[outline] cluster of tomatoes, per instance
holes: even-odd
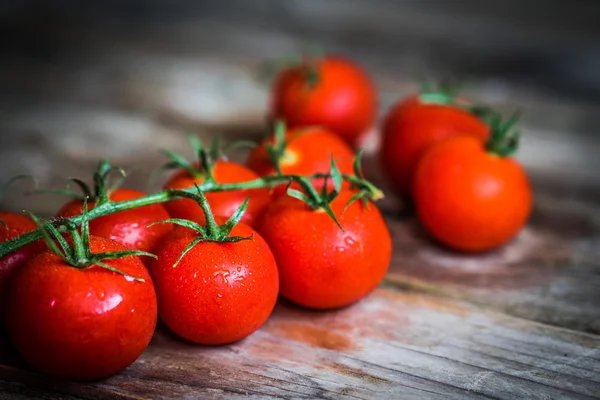
[[[52,222],[9,212],[0,213],[0,244],[37,228],[54,234],[0,258],[0,312],[13,344],[27,362],[40,371],[57,377],[84,380],[106,377],[126,368],[144,352],[152,337],[159,317],[172,332],[191,342],[208,345],[226,344],[243,339],[258,329],[269,318],[279,295],[305,307],[323,310],[341,308],[362,299],[378,286],[390,265],[392,246],[389,230],[362,175],[355,150],[364,133],[375,125],[378,105],[376,91],[368,75],[350,60],[328,56],[283,69],[273,84],[269,116],[274,132],[250,152],[245,163],[233,162],[219,154],[217,147],[208,152],[195,139],[191,141],[199,159],[191,162],[166,150],[170,168],[177,169],[164,185],[165,193],[180,193],[168,202],[151,201],[140,207],[107,213],[87,221],[86,212],[153,196],[123,187],[105,188],[104,175],[96,173],[94,191],[78,180],[86,195],[64,204]],[[383,124],[382,164],[399,195],[413,198],[423,223],[438,240],[461,250],[486,250],[509,240],[524,223],[531,208],[531,194],[525,175],[516,162],[507,156],[507,126],[486,121],[461,105],[464,101],[430,101],[423,95],[416,95],[392,108]],[[205,184],[240,184],[239,189],[190,192],[189,187]],[[80,218],[81,228],[71,227],[71,236],[66,239],[52,227],[67,221]],[[294,176],[298,178],[276,185],[257,184],[244,186],[245,182],[265,182],[268,177]],[[145,257],[140,252],[150,252],[155,258]]]
[[[183,191],[170,201],[109,213],[85,221],[69,235],[64,233],[28,245],[0,259],[0,284],[5,327],[16,349],[30,365],[47,374],[63,378],[83,380],[103,378],[126,368],[140,356],[152,338],[158,318],[174,333],[191,342],[207,345],[219,345],[241,340],[257,330],[271,315],[279,295],[307,308],[324,310],[344,307],[361,299],[377,287],[389,267],[392,248],[390,233],[382,216],[366,192],[343,176],[363,180],[353,147],[330,127],[303,119],[275,123],[274,132],[250,152],[245,163],[232,162],[215,150],[207,151],[195,139],[191,141],[198,158],[194,163],[165,150],[171,168],[176,170],[164,184],[165,192]],[[92,212],[107,202],[115,205],[149,196],[144,193],[121,186],[106,188],[107,168],[96,173],[92,190],[80,181],[73,181],[83,188],[84,196],[69,201],[57,211],[54,220],[41,223],[42,230]],[[183,190],[211,181],[218,185],[254,182],[261,177],[295,176],[299,179],[269,187],[258,185],[234,190],[201,192],[184,196]],[[39,218],[10,213],[0,213],[8,229],[0,229],[0,242],[41,227]],[[315,87],[304,85],[301,72],[287,84],[302,94],[321,91],[319,82]],[[355,121],[343,120],[334,128],[348,136],[356,123],[367,123],[370,116],[354,115]],[[283,108],[302,109],[281,88]],[[288,119],[284,112],[274,107],[273,120]],[[152,253],[156,259],[126,252],[131,249]],[[322,83],[329,87],[329,68],[323,69]],[[333,111],[341,111],[339,101],[331,101]]]
[[[515,159],[510,157],[516,150],[518,138],[513,119],[503,122],[497,113],[458,97],[453,87],[426,88],[420,93],[399,100],[386,114],[381,125],[381,144],[379,152],[382,168],[393,188],[399,196],[413,203],[420,220],[433,237],[443,244],[455,250],[467,252],[480,252],[494,249],[511,240],[524,226],[531,212],[533,199],[531,188],[524,170]],[[275,116],[283,117],[291,126],[320,125],[337,133],[355,147],[376,123],[377,95],[373,85],[364,71],[352,61],[336,57],[326,57],[285,71],[276,82],[272,107]]]

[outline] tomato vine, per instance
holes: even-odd
[[[221,184],[209,179],[195,186],[179,190],[173,189],[168,189],[130,200],[116,202],[109,199],[106,193],[105,179],[111,171],[117,171],[122,174],[122,168],[110,166],[108,161],[102,160],[94,176],[96,195],[99,199],[95,207],[88,212],[86,217],[87,221],[100,217],[153,204],[163,203],[191,195],[197,195],[198,191],[203,192],[230,191],[234,190],[268,188],[292,182],[297,182],[305,189],[316,191],[309,180],[319,177],[323,177],[323,173],[309,176],[280,174],[268,176],[245,182]],[[42,229],[38,229],[19,236],[0,244],[0,258],[5,256],[18,249],[43,237]],[[340,179],[347,181],[365,195],[374,200],[384,197],[382,191],[361,176],[357,175],[343,174]],[[56,219],[48,222],[60,232],[66,232],[69,225],[80,225],[83,220],[82,214],[66,219]]]

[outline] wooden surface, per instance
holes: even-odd
[[[577,21],[554,5],[548,5],[548,20],[530,24],[535,8],[523,6],[508,19],[499,3],[486,12],[474,2],[435,2],[436,8],[423,8],[419,2],[377,2],[367,13],[359,0],[261,2],[252,11],[244,1],[230,1],[231,7],[204,4],[187,16],[181,3],[161,12],[136,13],[136,21],[106,12],[99,2],[93,11],[105,18],[95,19],[71,9],[59,16],[51,6],[32,14],[19,14],[3,31],[15,39],[0,65],[0,181],[22,172],[36,175],[42,187],[60,187],[68,176],[87,178],[103,156],[131,171],[129,186],[149,190],[148,175],[164,161],[156,150],[162,147],[191,155],[184,135],[191,130],[208,139],[217,134],[228,140],[261,137],[268,88],[255,78],[258,65],[266,58],[297,51],[310,41],[359,59],[373,76],[382,95],[381,113],[401,96],[417,88],[414,78],[424,72],[436,77],[460,72],[472,76],[465,94],[505,110],[524,108],[524,137],[519,157],[526,167],[535,190],[535,210],[530,222],[518,238],[496,252],[477,256],[458,255],[429,240],[412,214],[390,193],[380,204],[394,239],[394,258],[382,287],[364,301],[338,312],[309,312],[281,300],[269,322],[250,338],[230,346],[204,347],[184,343],[160,325],[151,346],[133,366],[108,380],[92,383],[54,382],[28,370],[3,337],[0,341],[0,399],[251,398],[444,398],[600,398],[600,148],[598,103],[593,95],[597,75],[585,75],[580,59],[593,60],[597,9],[587,1]],[[1,208],[35,210],[50,216],[65,199],[57,196],[21,196],[27,185],[19,182],[1,201]],[[377,130],[367,140],[366,171],[374,181],[386,188],[377,160]],[[584,96],[575,83],[584,76],[591,91]],[[443,22],[452,17],[463,28],[449,31]],[[547,61],[535,65],[522,54],[534,54]],[[581,71],[557,80],[559,70]],[[579,58],[569,51],[577,45]],[[243,152],[232,157],[243,161]]]
[[[221,347],[205,347],[187,344],[160,327],[145,354],[132,366],[116,376],[94,384],[51,382],[33,373],[24,372],[21,365],[5,354],[0,367],[1,388],[7,393],[47,396],[56,393],[95,399],[116,398],[260,398],[271,397],[289,399],[337,398],[360,399],[383,398],[496,398],[583,399],[596,398],[600,393],[600,338],[594,336],[544,325],[492,312],[479,310],[447,299],[380,288],[364,301],[338,312],[320,313],[301,310],[281,301],[274,314],[261,330],[237,344]]]

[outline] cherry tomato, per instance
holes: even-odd
[[[191,229],[179,226],[161,242],[157,249],[158,260],[154,260],[150,270],[154,280],[158,297],[159,315],[168,327],[178,335],[192,342],[210,345],[223,344],[237,341],[246,337],[255,331],[267,320],[273,309],[277,300],[279,284],[277,267],[270,249],[262,237],[246,224],[240,223],[232,230],[231,235],[236,236],[250,237],[250,239],[232,243],[201,241],[187,253],[177,265],[173,267],[182,252],[199,234]],[[225,221],[217,217],[218,222]]]
[[[455,106],[438,104],[428,104],[420,103],[415,95],[399,102],[388,111],[384,119],[382,130],[381,158],[383,170],[398,195],[403,196],[409,196],[415,169],[422,154],[432,145],[449,136],[460,134],[469,134],[479,139],[483,142],[488,138],[490,129],[484,122],[472,114]]]
[[[155,328],[157,317],[156,295],[148,271],[138,256],[104,261],[105,263],[128,274],[146,280],[141,282],[95,265],[84,269],[75,268],[65,263],[60,257],[47,250],[33,257],[16,271],[9,295],[9,304],[7,316],[7,330],[17,350],[29,364],[43,373],[64,379],[89,380],[104,378],[125,369],[139,357],[149,344]],[[90,247],[93,253],[126,250],[124,246],[108,239],[90,236]]]
[[[251,226],[271,199],[269,189],[246,189],[240,190],[204,193],[215,216],[230,217],[238,209],[247,197],[251,198],[246,211],[241,220]],[[213,168],[213,176],[216,182],[220,184],[245,182],[260,178],[257,174],[243,165],[231,161],[217,160]],[[173,217],[199,221],[204,221],[204,214],[201,208],[193,199],[181,199],[166,203],[165,207]],[[199,184],[205,181],[204,175],[195,177],[185,170],[181,170],[171,177],[164,186],[165,189],[181,189],[193,187],[194,183]]]
[[[33,256],[45,248],[43,241],[37,241],[25,246],[4,257],[0,258],[0,327],[4,326],[4,317],[7,298],[6,298],[10,280],[16,268]],[[0,212],[0,220],[4,221],[6,227],[0,224],[0,244],[23,234],[37,229],[37,226],[31,219],[24,215],[10,212]]]
[[[173,229],[171,224],[159,224],[148,227],[153,223],[170,218],[165,208],[159,203],[123,211],[94,219],[89,222],[90,235],[111,239],[129,248],[150,252],[161,238]],[[69,217],[80,215],[83,210],[83,200],[73,199],[64,205],[58,212],[56,217]],[[110,200],[117,202],[138,198],[146,195],[145,193],[125,188],[117,188],[109,194]],[[92,200],[88,205],[88,210],[95,208]]]
[[[422,158],[417,169],[414,184],[414,197],[418,215],[428,231],[441,242],[455,249],[470,252],[476,252],[490,250],[507,242],[519,232],[526,222],[531,212],[533,195],[526,174],[517,161],[509,157],[502,157],[488,153],[479,139],[467,136],[455,136],[445,140],[430,149]]]
[[[309,175],[319,173],[325,174],[330,172],[332,155],[341,174],[353,174],[354,151],[344,141],[327,129],[316,127],[298,128],[287,131],[285,135],[285,150],[280,159],[280,166],[282,174]],[[265,140],[250,153],[246,164],[261,176],[271,175],[275,174],[275,169],[267,151],[267,145],[273,145],[275,139],[271,136]],[[276,186],[274,193],[276,197],[285,193],[286,185]],[[313,183],[318,190],[323,186],[323,179],[314,179]],[[333,182],[328,180],[328,188],[333,189]]]
[[[291,67],[280,72],[272,87],[271,116],[275,119],[282,118],[289,127],[296,127],[320,125],[325,127],[339,135],[353,146],[373,124],[376,117],[378,102],[375,88],[368,74],[360,67],[350,60],[334,56],[328,56],[323,58]]]
[[[391,237],[385,222],[377,207],[372,203],[366,208],[360,200],[354,202],[344,210],[345,206],[353,195],[353,191],[342,191],[330,205],[344,230],[340,229],[329,215],[322,210],[314,210],[305,203],[289,196],[281,196],[266,209],[257,227],[269,245],[276,259],[280,275],[280,291],[281,295],[303,306],[316,309],[332,309],[346,306],[359,300],[376,288],[383,278],[389,266],[392,248]]]

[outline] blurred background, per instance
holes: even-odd
[[[314,0],[140,1],[96,0],[86,2],[25,0],[0,3],[1,60],[0,65],[0,181],[22,172],[36,175],[42,187],[63,187],[66,177],[88,178],[102,156],[133,171],[130,186],[147,190],[147,176],[164,161],[156,151],[161,146],[190,156],[185,134],[193,130],[206,137],[219,134],[232,139],[262,137],[269,83],[257,78],[261,63],[316,47],[353,58],[370,72],[381,93],[381,114],[395,101],[417,89],[422,78],[461,78],[465,83],[465,95],[508,112],[520,107],[525,113],[522,124],[525,133],[519,157],[527,167],[536,189],[538,207],[596,207],[600,202],[600,50],[600,2],[596,0],[558,1],[520,0],[489,1],[483,0]],[[31,209],[50,214],[65,199],[55,196],[20,196],[20,183],[1,200],[3,209]]]

